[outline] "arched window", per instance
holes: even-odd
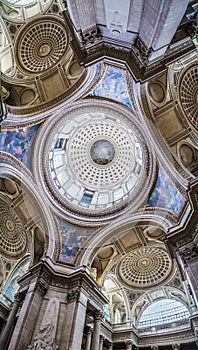
[[[19,287],[19,285],[17,282],[18,278],[22,276],[23,276],[28,269],[30,262],[30,257],[28,257],[20,263],[12,274],[7,283],[4,290],[3,290],[2,294],[6,296],[7,298],[13,302],[14,300],[14,296],[16,293]]]
[[[143,312],[139,320],[138,328],[142,328],[156,326],[184,320],[189,318],[190,314],[186,306],[181,302],[177,300],[171,299],[167,299],[163,298],[150,304]]]

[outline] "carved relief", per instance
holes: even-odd
[[[56,298],[52,298],[54,299],[49,300],[43,319],[38,332],[31,343],[28,347],[27,349],[30,350],[54,350],[58,349],[58,347],[55,343],[56,329],[58,319],[59,311],[59,300]]]

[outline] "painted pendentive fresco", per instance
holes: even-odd
[[[12,155],[19,160],[29,169],[30,169],[30,163],[31,149],[35,134],[41,124],[35,124],[37,125],[12,130],[2,131],[0,135],[0,151],[3,151],[8,153]]]
[[[107,66],[107,69],[102,80],[99,84],[89,95],[90,96],[94,96],[108,98],[112,99],[125,105],[131,109],[132,108],[132,104],[130,100],[127,83],[127,74],[125,70],[123,69],[111,66]]]
[[[159,168],[158,175],[154,190],[151,195],[148,201],[146,206],[149,207],[156,207],[166,209],[178,215],[180,214],[183,208],[186,201],[185,199],[172,182],[164,170],[160,165]]]
[[[59,229],[61,236],[61,247],[60,252],[59,259],[61,262],[70,263],[74,263],[75,259],[76,256],[82,246],[87,239],[87,238],[96,230],[92,228],[92,229],[80,227],[76,226],[59,219],[58,222]]]

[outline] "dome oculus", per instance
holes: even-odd
[[[101,165],[105,165],[109,164],[113,160],[115,153],[115,149],[111,142],[105,139],[101,139],[96,141],[92,144],[90,151],[90,155],[92,159],[96,164]]]

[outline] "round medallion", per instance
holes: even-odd
[[[40,21],[36,22],[27,26],[23,33],[16,42],[16,44],[18,56],[17,57],[20,64],[25,70],[32,72],[37,72],[41,73],[46,70],[58,63],[63,56],[66,51],[67,47],[67,34],[64,27],[61,22],[58,21],[53,18],[44,18]]]
[[[132,252],[124,257],[119,267],[119,271],[120,277],[126,284],[132,286],[136,288],[149,288],[154,286],[162,282],[168,278],[171,272],[172,263],[170,258],[166,251],[160,248],[149,246],[143,247],[137,250]]]
[[[182,77],[181,81],[180,82],[180,87],[179,91],[181,104],[186,117],[191,124],[194,128],[198,129],[198,65],[196,65],[187,69],[187,70]]]
[[[105,139],[102,139],[95,141],[91,147],[90,152],[91,157],[94,162],[99,165],[106,165],[110,163],[113,159],[115,154],[115,150],[113,145],[112,144],[112,143]]]
[[[15,227],[15,225],[13,221],[9,219],[7,219],[5,223],[7,230],[13,232]]]
[[[50,44],[45,43],[40,46],[38,51],[40,56],[43,57],[48,56],[51,51],[51,49],[52,49]]]

